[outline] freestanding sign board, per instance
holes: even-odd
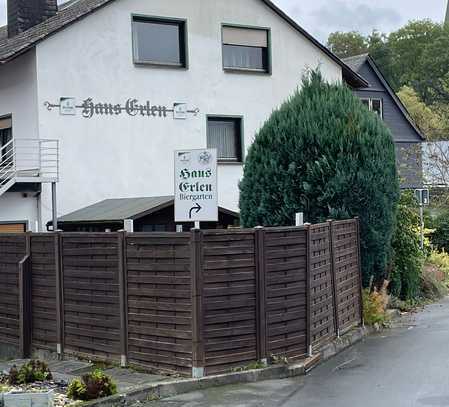
[[[200,150],[184,150],[175,152],[175,222],[214,222],[218,221],[218,202],[217,179],[217,151],[214,149],[204,149]]]

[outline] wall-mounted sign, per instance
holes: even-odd
[[[186,103],[174,103],[172,107],[161,105],[153,104],[149,101],[141,102],[137,99],[128,99],[122,104],[117,104],[106,102],[98,102],[91,98],[87,98],[80,104],[76,104],[76,99],[69,97],[61,97],[58,104],[53,104],[48,101],[44,103],[45,107],[50,111],[58,107],[61,115],[76,115],[78,109],[83,117],[89,119],[95,116],[118,116],[123,114],[134,117],[167,118],[171,112],[175,119],[186,119],[189,113],[196,117],[201,111],[197,108],[189,110]]]
[[[76,115],[76,102],[75,98],[67,97],[61,97],[60,100],[60,114],[63,115]]]
[[[200,150],[184,150],[175,152],[175,222],[214,222],[218,221],[218,202],[217,179],[217,153],[216,149],[204,149]]]
[[[187,119],[188,112],[188,108],[186,103],[175,103],[174,105],[174,109],[173,116],[174,114],[174,119],[183,120]]]

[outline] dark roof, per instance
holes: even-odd
[[[56,15],[37,25],[24,32],[17,35],[11,38],[3,38],[0,42],[0,64],[6,63],[32,48],[38,43],[53,34],[95,11],[99,9],[114,0],[78,0],[68,2],[68,4],[62,5]]]
[[[174,205],[174,196],[161,196],[159,197],[148,197],[132,198],[110,199],[104,200],[66,215],[59,218],[57,222],[66,223],[93,223],[116,222],[120,222],[126,219],[131,219],[135,220]],[[221,212],[238,217],[238,213],[223,208],[219,208]]]
[[[407,109],[395,92],[373,59],[369,54],[363,54],[343,59],[343,61],[355,71],[359,73],[363,66],[366,62],[372,69],[379,79],[389,95],[392,97],[398,107],[405,118],[416,132],[421,139],[425,140],[426,138],[419,128],[414,122],[409,113]]]
[[[41,41],[64,28],[115,0],[71,0],[62,5],[56,15],[24,32],[17,35],[11,38],[6,37],[7,27],[0,27],[0,64],[6,63],[27,51]],[[366,86],[366,82],[362,77],[352,70],[340,59],[301,27],[297,23],[270,0],[260,0],[265,4],[304,36],[335,62],[342,67],[343,77],[347,83],[354,87]]]
[[[363,54],[345,58],[343,60],[352,70],[356,72],[360,72],[360,70],[362,67],[367,61],[369,54],[365,53],[367,54]]]

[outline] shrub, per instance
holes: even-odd
[[[12,385],[23,384],[27,384],[31,383],[44,381],[48,380],[52,380],[52,374],[46,363],[38,360],[31,360],[23,365],[18,371],[15,366],[10,369],[8,380],[8,383]]]
[[[423,272],[421,278],[421,284],[422,294],[425,299],[434,300],[432,301],[438,300],[444,297],[448,294],[448,290],[446,284],[438,278],[438,274],[433,267],[426,267]]]
[[[320,73],[315,71],[303,79],[302,87],[270,117],[256,136],[254,142],[249,150],[240,187],[240,204],[242,224],[246,227],[292,225],[296,212],[304,212],[307,222],[319,222],[330,218],[341,219],[359,216],[361,220],[362,267],[365,285],[373,274],[379,283],[384,278],[393,229],[396,205],[399,194],[394,145],[390,132],[376,115],[372,114],[346,86],[325,83]]]
[[[440,252],[433,250],[430,254],[427,260],[429,264],[436,266],[440,271],[443,275],[442,281],[449,282],[449,256],[445,251],[441,252]]]
[[[420,246],[420,221],[417,203],[411,192],[405,192],[401,196],[398,208],[395,232],[392,243],[393,255],[393,265],[390,278],[391,282],[390,287],[392,294],[402,300],[411,300],[417,298],[420,294],[420,287],[423,262],[423,255]]]
[[[76,400],[87,401],[110,396],[117,393],[117,387],[110,376],[106,375],[102,370],[98,369],[90,373],[82,376],[81,379],[76,379],[71,382],[68,388],[67,394],[69,398]]]
[[[376,288],[372,291],[368,288],[363,290],[363,302],[364,322],[368,325],[380,324],[384,324],[387,320],[387,316],[386,312],[389,301],[389,297],[387,291],[388,281],[384,281],[384,283],[380,290]]]
[[[445,250],[443,251],[449,252],[449,211],[445,211],[438,216],[434,220],[432,227],[433,227],[434,231],[431,237],[432,244],[440,250]]]

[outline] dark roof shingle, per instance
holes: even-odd
[[[351,56],[353,57],[344,58],[343,60],[353,71],[358,72],[359,72],[361,68],[367,61],[369,54],[360,54],[362,55]]]
[[[143,213],[157,209],[168,204],[173,203],[175,197],[171,196],[164,196],[160,197],[125,198],[119,199],[108,199],[81,209],[61,217],[57,220],[60,222],[88,222],[121,221],[125,219],[132,219]]]
[[[0,64],[6,63],[33,47],[39,42],[85,16],[104,6],[113,0],[78,0],[68,2],[68,4],[62,5],[56,15],[20,34],[10,38],[7,37],[7,26],[2,27],[3,33],[6,31],[6,35],[0,41]]]

